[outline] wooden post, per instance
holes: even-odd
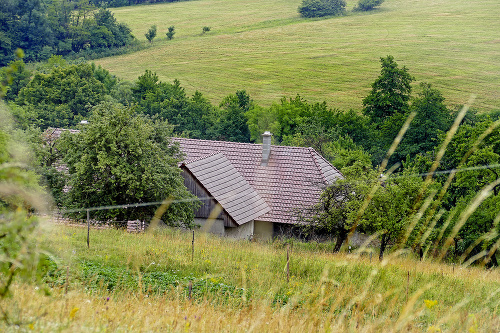
[[[194,247],[195,233],[193,229],[192,234],[192,263],[194,260]]]
[[[372,260],[372,253],[371,251],[369,255],[370,259],[370,264]]]
[[[89,210],[87,210],[87,243],[89,249],[90,239],[90,217]]]
[[[66,295],[68,291],[69,281],[69,266],[67,266],[66,276],[65,289],[65,293]]]
[[[287,247],[287,263],[286,267],[287,273],[287,284],[289,281],[289,258],[290,260],[289,250],[290,248],[288,244]]]
[[[406,296],[406,302],[408,302],[409,287],[410,277],[410,271],[408,271],[407,276],[407,281]]]
[[[192,296],[192,289],[193,287],[191,279],[189,282],[188,291],[188,299],[191,300]]]

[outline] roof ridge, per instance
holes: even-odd
[[[310,147],[308,147],[308,149],[315,164],[321,175],[321,176],[326,184],[328,184],[328,182],[325,176],[321,167],[318,163],[314,154],[312,153],[316,153],[318,155],[314,148]]]
[[[221,140],[217,140],[201,139],[188,138],[176,137],[170,137],[170,139],[179,140],[201,141],[212,142],[227,144],[249,145],[262,146],[262,144],[246,142],[225,141]]]
[[[317,152],[314,148],[310,147],[315,152],[318,157],[322,159],[327,163],[336,171],[341,175],[343,174],[332,164],[332,163],[325,159],[322,155]]]
[[[217,151],[206,155],[200,156],[200,157],[189,160],[184,161],[180,164],[182,165],[185,165],[196,162],[197,161],[205,159],[215,155],[220,154],[225,157],[223,153],[221,151]]]

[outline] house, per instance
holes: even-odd
[[[172,142],[177,142],[185,156],[180,164],[186,187],[195,195],[200,198],[203,204],[195,213],[195,223],[203,226],[213,233],[234,238],[259,239],[266,240],[281,233],[300,222],[299,215],[306,208],[318,203],[323,188],[336,180],[343,177],[341,173],[312,148],[271,145],[271,134],[267,131],[263,136],[263,144],[242,143],[179,138],[172,138]],[[220,213],[216,216],[211,216],[218,204]],[[209,216],[213,217],[207,221]]]

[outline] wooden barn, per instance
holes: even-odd
[[[228,237],[249,239],[254,238],[267,240],[291,226],[300,223],[298,217],[301,211],[317,203],[324,187],[342,177],[341,173],[312,148],[271,145],[271,134],[267,131],[263,136],[263,144],[256,144],[177,138],[172,138],[172,142],[177,142],[185,156],[184,161],[180,164],[186,187],[194,194],[202,200],[203,204],[195,213],[195,223],[202,225],[211,232]],[[213,209],[220,206],[219,210]]]

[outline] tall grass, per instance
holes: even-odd
[[[256,331],[364,331],[369,332],[392,331],[418,332],[423,331],[497,331],[500,327],[500,273],[496,270],[456,267],[428,261],[420,262],[394,253],[381,262],[358,254],[332,254],[305,244],[292,244],[290,267],[291,281],[286,283],[286,245],[278,241],[267,244],[228,240],[196,232],[194,261],[191,261],[191,233],[176,229],[166,229],[151,233],[131,234],[117,230],[91,230],[91,249],[86,248],[86,228],[50,224],[42,243],[52,250],[57,265],[48,281],[52,287],[48,296],[33,286],[23,284],[14,286],[14,298],[5,301],[23,328],[38,331],[72,331],[77,332],[100,331],[219,331],[231,332]],[[146,277],[153,272],[162,272],[177,277],[177,282],[157,291],[146,282]],[[120,276],[112,289],[99,284],[105,271],[117,267]],[[83,277],[83,266],[90,261],[94,263],[92,274]],[[219,285],[232,286],[246,292],[233,294],[229,288],[220,289]],[[135,286],[126,281],[126,274],[135,276]],[[189,281],[194,281],[191,301],[188,293]],[[162,284],[167,280],[157,280],[150,283]],[[2,323],[4,329],[14,329]]]
[[[477,94],[476,108],[484,110],[500,108],[497,79],[500,72],[498,57],[498,33],[500,26],[498,6],[496,0],[487,0],[479,2],[444,0],[432,3],[419,1],[401,0],[385,1],[379,10],[364,14],[356,14],[320,20],[306,20],[299,17],[297,11],[300,0],[287,1],[241,0],[201,0],[197,1],[112,9],[117,19],[130,25],[136,37],[144,39],[144,34],[152,24],[158,25],[158,37],[152,48],[134,53],[100,60],[96,62],[123,79],[134,80],[147,69],[156,72],[162,81],[180,80],[189,93],[199,90],[217,105],[226,96],[244,88],[258,104],[266,106],[284,96],[294,96],[298,93],[313,102],[327,101],[329,106],[342,109],[361,108],[362,99],[367,96],[372,82],[379,72],[379,58],[392,54],[399,64],[408,67],[417,80],[428,82],[441,91],[450,105],[462,104],[464,95]],[[175,25],[176,33],[174,40],[167,41],[165,33],[169,25]],[[202,26],[212,27],[210,33],[202,34]],[[356,1],[350,0],[347,8],[353,8]]]

